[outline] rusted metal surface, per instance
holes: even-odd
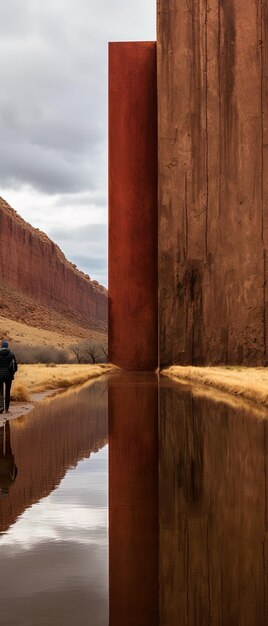
[[[153,41],[139,43],[112,43],[109,47],[109,360],[126,369],[153,369],[157,367],[158,357],[158,339],[157,326],[158,322],[157,269],[157,107],[156,84],[156,45]]]

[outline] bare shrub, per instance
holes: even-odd
[[[85,363],[92,363],[94,364],[100,362],[100,359],[99,350],[96,345],[87,343],[84,346],[84,353]]]
[[[58,348],[54,346],[39,346],[41,345],[30,346],[25,344],[17,343],[19,344],[12,343],[10,346],[12,350],[15,353],[18,363],[27,364],[35,364],[39,363],[44,364],[60,364],[69,363],[70,361],[67,351]]]
[[[80,343],[80,345],[75,345],[70,347],[70,349],[73,353],[77,362],[78,363],[80,364],[85,362],[84,359],[84,353],[82,348]]]
[[[108,362],[108,347],[106,345],[102,345],[101,348],[102,351],[105,358],[105,362]]]
[[[78,363],[91,364],[103,363],[108,361],[108,353],[107,348],[105,345],[93,343],[89,341],[85,341],[78,344],[70,347],[70,349],[73,353],[75,355],[75,359]]]

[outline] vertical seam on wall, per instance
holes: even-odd
[[[206,262],[208,255],[208,218],[209,196],[209,186],[208,163],[209,154],[208,137],[208,0],[206,0],[205,7],[205,77],[206,85],[205,83],[206,103],[206,152],[205,156],[206,162],[206,214],[205,219],[206,221],[205,226],[205,248]]]
[[[218,208],[218,212],[220,216],[221,212],[221,16],[220,12],[221,10],[220,6],[220,2],[218,2],[218,88],[219,110],[218,128],[219,150],[219,169],[218,192],[218,201],[219,203]]]
[[[261,208],[261,228],[262,242],[264,246],[264,227],[263,204],[263,0],[260,0],[260,9],[261,31],[260,54],[260,59],[261,81],[261,117],[260,115],[261,123],[261,197],[262,201]]]
[[[185,244],[185,261],[187,261],[188,257],[188,183],[187,172],[185,172],[185,201],[184,205],[185,211],[185,226],[184,230]]]
[[[263,243],[263,330],[264,350],[264,365],[266,365],[267,361],[266,338],[266,304],[265,300],[266,292],[266,251],[264,245],[264,241]]]
[[[264,237],[264,171],[263,173],[264,165],[263,145],[264,143],[263,137],[264,133],[264,118],[263,120],[264,114],[263,108],[264,106],[264,97],[263,91],[264,87],[263,82],[263,71],[264,67],[263,58],[263,39],[264,35],[263,28],[263,0],[260,0],[260,14],[261,28],[260,33],[261,37],[260,46],[260,65],[261,81],[260,79],[261,87],[261,113],[260,117],[261,123],[261,233],[263,249],[263,330],[264,352],[264,359],[265,365],[267,360],[266,347],[266,308],[265,304],[266,286],[266,255]]]
[[[159,140],[159,114],[158,91],[158,79],[159,65],[158,61],[159,55],[159,41],[158,37],[159,29],[160,11],[159,0],[157,0],[157,22],[156,29],[157,33],[156,38],[156,65],[155,69],[156,73],[156,103],[157,111],[156,109],[157,139],[157,236],[157,305],[157,344],[158,356],[157,354],[158,372],[161,368],[161,334],[160,321],[161,301],[160,278],[159,280],[160,270],[160,264],[159,260],[160,252],[160,187],[159,183],[160,177]]]

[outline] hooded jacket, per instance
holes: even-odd
[[[17,370],[17,364],[15,356],[13,352],[11,352],[9,348],[0,348],[0,382],[7,380],[14,380],[14,374]]]

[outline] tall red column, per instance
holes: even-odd
[[[134,43],[112,43],[109,47],[109,360],[125,369],[155,369],[158,364],[158,288],[157,265],[157,102],[156,75],[156,42],[136,42]]]

